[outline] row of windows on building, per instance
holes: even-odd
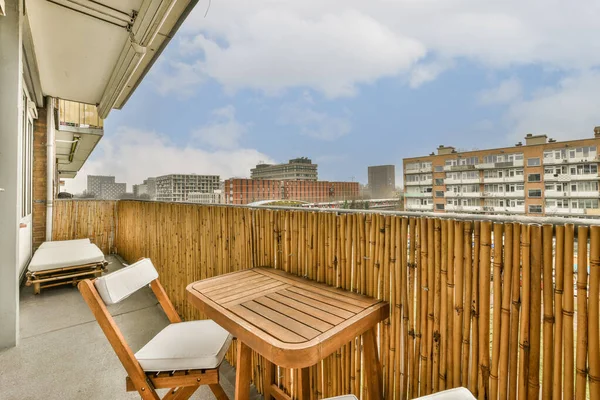
[[[518,199],[514,200],[498,199],[487,199],[482,202],[478,199],[449,199],[444,203],[435,203],[436,210],[442,210],[446,209],[451,210],[460,207],[484,207],[483,211],[489,207],[491,212],[498,208],[522,208],[524,212],[525,201]],[[545,201],[546,212],[551,212],[555,209],[565,210],[563,211],[571,210],[578,211],[576,210],[599,209],[599,199],[549,199]],[[417,206],[427,206],[429,207],[434,206],[432,199],[413,199],[417,201],[408,202],[406,207]],[[530,204],[528,208],[529,213],[542,213],[544,205],[540,204]]]
[[[596,146],[584,146],[580,147],[567,149],[561,149],[544,151],[544,160],[548,161],[555,160],[562,160],[586,158],[595,158],[597,154],[597,150]],[[513,154],[495,154],[482,157],[483,164],[492,164],[506,162],[523,161],[524,157],[523,153],[517,153]],[[475,165],[480,164],[480,158],[476,156],[445,160],[445,166],[452,166]],[[429,169],[433,166],[431,162],[415,162],[406,164],[406,170],[411,171],[421,169]],[[539,166],[541,162],[539,158],[530,158],[526,161],[528,166]],[[438,172],[444,171],[442,167],[437,166],[435,170]]]

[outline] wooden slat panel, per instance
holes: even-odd
[[[201,281],[194,283],[193,288],[198,291],[203,291],[203,290],[211,287],[216,284],[229,284],[231,281],[231,279],[238,279],[249,277],[256,277],[257,273],[253,270],[249,270],[245,271],[242,271],[236,274],[234,278],[230,275],[226,275],[210,279],[212,281]]]
[[[249,276],[230,280],[226,282],[220,284],[209,286],[201,291],[206,295],[210,295],[210,294],[218,292],[223,289],[235,290],[241,287],[251,287],[264,282],[268,281],[272,281],[272,279],[268,277],[264,276]]]
[[[365,307],[361,307],[355,306],[344,301],[333,297],[323,295],[307,289],[295,287],[290,287],[289,290],[302,295],[339,308],[353,313],[358,313],[362,311]]]
[[[207,295],[210,299],[214,301],[222,304],[234,301],[240,298],[255,294],[259,294],[268,290],[274,288],[285,286],[285,283],[278,281],[271,281],[259,286],[255,286],[246,290],[220,292]]]
[[[313,327],[321,332],[324,332],[332,328],[335,324],[331,324],[299,310],[282,303],[276,301],[268,297],[261,297],[254,300],[254,301],[279,312],[307,325]],[[313,309],[309,311],[314,311],[314,307]]]
[[[287,297],[282,295],[278,293],[272,293],[264,298],[269,298],[302,312],[309,313],[313,316],[327,323],[332,325],[336,325],[344,321],[345,318],[340,317],[327,312],[310,305],[303,303],[292,298]]]
[[[268,294],[278,292],[288,287],[288,285],[283,284],[269,289],[243,296],[229,302],[220,304],[225,308],[228,309],[233,306],[243,303]]]
[[[291,298],[308,305],[327,312],[342,318],[346,319],[350,318],[355,314],[348,311],[339,308],[305,296],[301,294],[289,290],[285,290],[278,293],[282,295]]]
[[[261,329],[265,332],[283,342],[290,343],[301,343],[306,341],[305,338],[271,321],[241,305],[234,305],[230,310],[253,325]]]
[[[261,290],[261,288],[267,289],[284,284],[285,283],[272,279],[268,279],[263,281],[256,281],[252,283],[247,283],[240,285],[232,281],[229,286],[220,288],[214,291],[209,292],[205,291],[202,291],[206,296],[216,301],[230,301],[228,300],[224,300],[230,297],[240,296],[257,292]]]
[[[254,301],[252,301],[241,304],[245,307],[286,328],[302,336],[308,340],[312,339],[321,333],[317,330],[303,323],[297,321],[285,315]]]

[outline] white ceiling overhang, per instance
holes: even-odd
[[[103,135],[103,129],[88,129],[79,128],[71,130],[55,130],[55,151],[59,178],[74,178],[98,143]]]
[[[97,105],[100,116],[105,119],[112,108],[121,108],[143,78],[198,0],[26,0],[26,9],[43,95]]]

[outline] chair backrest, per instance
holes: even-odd
[[[96,279],[94,284],[98,292],[104,303],[108,305],[117,303],[128,297],[135,292],[158,278],[158,274],[150,259],[144,258],[131,265],[109,274]]]

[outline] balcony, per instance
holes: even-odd
[[[445,197],[452,198],[477,198],[482,197],[482,192],[460,192],[449,191],[445,192]]]
[[[433,197],[433,193],[431,192],[405,192],[404,195],[404,197],[409,198],[429,198]]]
[[[446,185],[457,184],[477,184],[481,183],[481,178],[477,177],[479,178],[461,178],[457,179],[447,178],[445,179],[445,183]]]
[[[557,159],[553,157],[543,159],[543,165],[571,164],[576,163],[586,163],[593,162],[597,163],[600,158],[593,153],[586,157],[581,157],[565,158]]]
[[[516,191],[498,192],[487,191],[483,192],[483,193],[482,197],[503,198],[524,198],[525,194],[524,190],[514,190]]]
[[[381,324],[379,342],[385,383],[397,399],[403,383],[439,378],[429,368],[428,357],[403,369],[395,368],[409,350],[415,352],[417,336],[422,346],[435,338],[445,340],[443,331],[425,330],[431,315],[443,325],[454,315],[421,301],[431,292],[435,303],[445,294],[452,294],[448,310],[465,310],[465,306],[455,292],[468,293],[475,286],[479,289],[472,313],[460,314],[468,321],[466,337],[477,337],[480,347],[477,353],[461,335],[456,342],[464,345],[462,357],[432,351],[431,359],[449,372],[465,358],[462,368],[477,374],[482,363],[510,387],[518,385],[496,371],[488,351],[502,344],[512,354],[525,351],[502,333],[514,312],[530,321],[541,321],[545,295],[554,295],[553,282],[542,284],[542,240],[551,245],[558,229],[566,245],[560,244],[564,257],[564,298],[574,299],[574,226],[544,219],[511,219],[493,221],[513,240],[505,240],[504,235],[492,237],[492,222],[482,215],[475,220],[470,215],[429,218],[412,214],[263,208],[132,201],[73,201],[59,200],[55,202],[54,237],[59,240],[89,237],[107,254],[118,252],[119,256],[109,256],[111,270],[119,268],[121,261],[131,262],[145,255],[154,261],[169,297],[185,320],[202,318],[199,312],[186,301],[185,286],[192,281],[256,266],[269,266],[342,288],[379,297],[398,305],[392,308],[387,322]],[[30,288],[21,288],[22,344],[18,347],[0,352],[0,398],[70,398],[77,397],[119,399],[131,398],[124,391],[124,372],[76,290],[72,288],[51,289],[38,296],[31,295]],[[364,362],[360,338],[343,346],[310,369],[311,391],[315,398],[363,391],[363,369],[347,368]],[[413,265],[419,268],[432,264],[455,243],[447,233],[452,226],[465,232],[466,248],[478,250],[480,281],[464,280],[462,286],[436,288],[441,277],[439,269],[430,268],[428,288],[415,281]],[[160,312],[150,291],[143,291],[110,310],[123,326],[124,334],[135,350],[167,322]],[[493,315],[500,315],[501,291],[506,292],[525,270],[491,262],[509,250],[517,258],[517,265],[527,265],[529,274],[521,283],[523,292],[531,293],[531,308],[508,308],[506,319],[493,320],[502,328],[490,331]],[[541,331],[531,331],[529,344],[538,357],[529,359],[529,370],[538,370],[544,361],[552,357],[552,348],[542,348]],[[524,207],[445,206],[448,211],[465,212],[524,213]],[[564,351],[575,348],[579,359],[588,355],[587,336],[572,328],[574,342],[562,345]],[[293,392],[295,372],[281,368],[276,376],[282,390]],[[256,388],[255,399],[262,390],[261,357],[254,355],[253,380]],[[428,307],[417,320],[415,313],[407,313],[405,296],[396,297],[400,287],[407,287],[408,304]],[[581,315],[566,301],[564,317],[566,329]],[[600,245],[600,229],[591,228],[578,235],[587,234],[593,246]],[[223,365],[224,387],[231,395],[231,367]],[[541,373],[533,383],[541,388],[552,387]],[[554,320],[544,318],[543,331],[553,332]],[[432,211],[433,205],[409,205],[409,209]],[[554,222],[547,236],[542,236],[542,225]],[[503,271],[514,279],[491,280]],[[515,231],[519,233],[522,244],[513,249]],[[575,377],[575,367],[560,372],[569,377]],[[416,388],[409,383],[407,397],[414,398]],[[580,296],[588,293],[590,286],[578,288]],[[499,290],[489,297],[491,286],[497,284]],[[458,267],[453,278],[465,278]],[[74,349],[85,353],[85,357],[73,356]],[[493,382],[488,376],[482,384],[486,388]],[[592,210],[577,210],[578,214],[592,214]],[[194,398],[209,399],[205,391]],[[226,358],[233,363],[231,351]],[[476,386],[469,387],[477,395]]]
[[[428,186],[432,185],[432,179],[424,179],[426,180],[414,181],[415,182],[406,181],[405,184],[407,186]]]
[[[424,205],[422,204],[406,204],[406,209],[409,210],[431,211],[433,211],[433,204]]]

